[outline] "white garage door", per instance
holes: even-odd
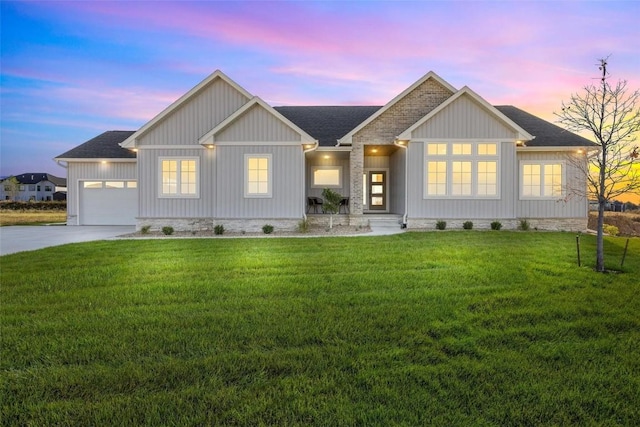
[[[137,192],[137,181],[82,181],[80,184],[80,195],[79,212],[81,225],[136,225],[136,220],[138,203]]]

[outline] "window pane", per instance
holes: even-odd
[[[477,195],[484,196],[497,195],[497,171],[497,162],[477,162]]]
[[[430,143],[429,145],[428,143],[427,151],[428,155],[446,155],[447,153],[447,144],[445,143]]]
[[[340,169],[336,168],[337,169],[314,169],[313,174],[313,186],[340,186]]]
[[[540,165],[523,165],[523,196],[537,197],[540,196],[540,184],[541,180],[540,171]]]
[[[85,181],[83,184],[83,188],[93,189],[102,188],[102,181]]]
[[[366,206],[367,204],[367,196],[368,198],[367,191],[367,175],[365,172],[363,175],[363,206]]]
[[[446,195],[446,184],[447,162],[435,162],[431,161],[427,163],[428,172],[427,177],[427,193],[431,195]]]
[[[135,181],[131,181],[127,182],[127,188],[137,188],[137,182]]]
[[[260,194],[269,194],[269,158],[265,157],[249,157],[247,161],[247,194],[259,195]]]
[[[496,155],[497,153],[497,144],[493,143],[481,143],[479,144],[478,145],[478,155]]]
[[[553,197],[562,195],[562,164],[551,164],[549,165],[544,165],[544,196],[553,196]]]
[[[468,143],[461,144],[459,143],[454,143],[456,144],[452,144],[452,154],[455,155],[471,155],[472,144]]]
[[[125,185],[124,182],[120,181],[109,181],[105,182],[105,188],[118,189],[124,188]]]
[[[471,181],[472,177],[471,172],[471,162],[452,162],[452,195],[471,195]]]
[[[371,179],[373,183],[379,183],[383,182],[384,178],[383,179],[383,174],[372,174],[372,175]]]

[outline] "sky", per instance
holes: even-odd
[[[51,159],[107,130],[136,130],[218,68],[236,82],[271,105],[383,105],[431,70],[457,88],[468,86],[493,105],[511,104],[551,121],[571,94],[596,81],[599,75],[598,59],[607,57],[612,81],[625,79],[633,89],[640,88],[640,0],[624,1],[351,1],[300,2],[146,1],[0,1],[1,27],[0,76],[0,176],[42,171],[65,177],[67,172]]]

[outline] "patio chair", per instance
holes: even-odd
[[[320,209],[320,213],[324,213],[323,206],[323,201],[321,198],[317,197],[308,197],[308,204],[307,213],[309,213],[313,207],[314,213],[318,213],[318,206]]]
[[[343,197],[340,201],[339,206],[338,213],[340,213],[342,208],[344,208],[345,212],[345,213],[349,213],[349,198],[347,197]]]

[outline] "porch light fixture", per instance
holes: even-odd
[[[378,149],[376,148],[374,148],[372,149],[371,150],[372,153],[377,153],[378,151]]]
[[[209,149],[213,149],[214,147],[214,145],[213,144],[209,144],[205,146]]]
[[[106,164],[108,162],[106,160],[102,160],[101,162],[102,164]]]
[[[330,159],[330,156],[328,155],[324,155],[323,158],[326,159]]]
[[[522,147],[526,146],[525,143],[525,141],[521,140],[517,140],[516,142],[516,146],[518,147]]]

